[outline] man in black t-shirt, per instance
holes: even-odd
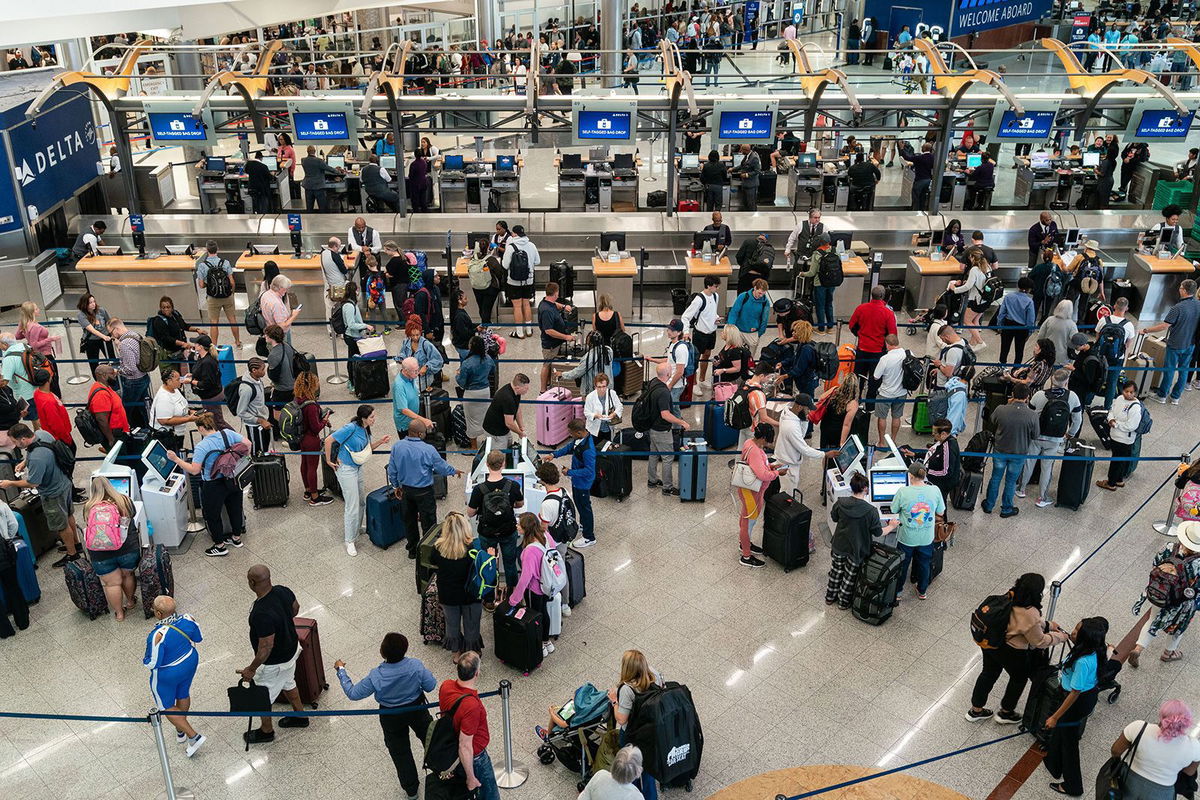
[[[250,568],[247,574],[248,584],[257,597],[249,614],[250,642],[255,653],[253,661],[239,672],[243,679],[267,687],[272,701],[282,692],[297,713],[303,710],[295,679],[296,664],[301,650],[294,620],[299,611],[299,604],[293,592],[285,586],[273,586],[269,569],[262,564]],[[275,735],[271,717],[263,717],[260,728],[242,733],[245,741],[252,744],[274,741]],[[308,717],[283,717],[279,723],[282,728],[307,727],[309,723]]]
[[[559,287],[557,283],[551,282],[546,285],[545,298],[538,304],[537,315],[542,353],[542,364],[540,376],[540,392],[544,393],[549,385],[552,363],[558,356],[563,342],[574,341],[574,336],[563,316],[563,312],[571,313],[572,306],[558,302]]]
[[[504,572],[504,586],[509,587],[516,586],[518,541],[517,526],[517,515],[524,510],[524,499],[522,485],[504,476],[502,472],[506,463],[506,454],[500,450],[492,450],[486,455],[487,475],[484,480],[474,486],[468,502],[467,515],[478,518],[478,531],[483,549],[496,548],[501,549]]]
[[[530,379],[524,373],[517,373],[509,384],[498,389],[489,406],[484,418],[482,427],[488,435],[498,440],[496,443],[502,446],[508,445],[511,435],[520,438],[526,435],[523,426],[520,413],[521,397],[529,391]]]
[[[649,396],[654,413],[654,420],[649,431],[650,449],[652,453],[659,453],[663,455],[649,455],[648,460],[648,488],[662,487],[662,494],[670,496],[679,496],[679,489],[674,485],[673,470],[674,452],[676,448],[672,427],[679,426],[685,431],[689,429],[688,422],[672,413],[672,400],[670,391],[665,384],[671,373],[671,366],[665,362],[657,365],[655,378],[648,382],[643,390]],[[664,466],[661,481],[659,478],[658,467],[660,463]]]

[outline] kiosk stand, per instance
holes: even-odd
[[[167,451],[161,442],[152,439],[141,454],[141,460],[147,469],[141,488],[145,514],[154,530],[154,543],[165,545],[172,553],[186,552],[185,542],[188,532],[188,507],[189,487],[187,477],[184,473],[175,470],[173,463],[167,457]]]
[[[142,547],[149,546],[150,539],[147,524],[148,518],[142,498],[138,476],[133,468],[117,463],[123,449],[123,441],[117,441],[101,463],[89,478],[106,478],[117,492],[128,497],[133,501],[135,512],[134,522],[138,532]]]
[[[836,525],[831,516],[833,506],[837,498],[851,496],[849,480],[856,473],[865,475],[869,480],[868,501],[877,506],[883,523],[895,518],[890,505],[895,494],[902,487],[908,485],[909,479],[906,462],[889,434],[884,437],[889,450],[886,457],[868,459],[868,454],[857,436],[851,435],[834,456],[834,466],[826,470],[827,518],[830,540]],[[890,547],[896,547],[897,533],[894,531],[876,540]]]
[[[518,443],[507,447],[501,447],[498,441],[489,436],[485,440],[465,483],[465,502],[469,501],[475,485],[485,480],[487,475],[486,454],[495,449],[503,450],[507,455],[506,466],[502,474],[522,487],[524,496],[524,511],[537,514],[546,495],[545,488],[536,477],[536,467],[538,463],[535,445],[525,436]]]

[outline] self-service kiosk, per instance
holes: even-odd
[[[545,488],[536,477],[536,466],[538,462],[535,445],[526,437],[508,448],[502,447],[490,437],[487,437],[478,458],[471,471],[465,486],[466,501],[469,501],[475,485],[485,480],[487,475],[486,454],[495,449],[503,450],[507,455],[505,468],[501,473],[522,487],[525,502],[524,511],[537,514],[546,495]]]
[[[882,519],[885,523],[896,516],[891,510],[890,505],[895,493],[909,482],[906,462],[889,434],[884,437],[887,447],[886,454],[880,449],[867,453],[857,436],[851,435],[834,456],[834,465],[826,470],[827,520],[831,537],[836,525],[830,515],[837,498],[852,496],[849,480],[856,473],[862,474],[868,478],[868,500],[878,508]],[[886,545],[895,546],[896,533],[892,532],[879,540]]]
[[[188,480],[184,473],[175,469],[174,464],[167,458],[167,450],[160,441],[151,440],[140,455],[140,459],[147,469],[141,487],[142,500],[145,507],[145,515],[154,531],[154,542],[169,548],[180,548],[186,536],[188,528]]]
[[[136,472],[133,468],[117,462],[122,461],[123,442],[117,440],[97,469],[90,474],[93,479],[98,477],[106,479],[118,493],[125,495],[133,501],[135,510],[134,522],[139,534],[139,538],[142,546],[148,546],[150,541],[148,526],[148,518],[142,497],[141,488]]]

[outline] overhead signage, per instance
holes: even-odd
[[[594,100],[587,98],[573,101],[573,143],[577,145],[633,143],[636,136],[636,104],[622,100]]]
[[[713,112],[715,142],[733,144],[771,144],[774,140],[776,115],[778,107],[778,101],[755,102],[739,101],[719,101],[714,101]]]
[[[192,103],[172,102],[158,102],[148,97],[143,103],[151,138],[156,143],[169,146],[173,145],[208,146],[216,143],[215,128],[211,111],[205,107],[198,117],[192,115]]]
[[[1056,117],[1056,111],[1030,111],[1019,117],[1015,111],[1009,110],[1002,114],[1000,122],[995,138],[1003,140],[1047,140],[1052,134]]]
[[[1125,135],[1125,139],[1140,140],[1152,140],[1160,142],[1184,141],[1188,136],[1196,112],[1179,113],[1174,107],[1165,107],[1159,98],[1142,98],[1135,103]]]
[[[1050,12],[1051,0],[955,0],[956,4],[953,16],[952,36],[957,36],[984,31],[1037,20]]]
[[[0,185],[0,232],[21,228],[22,221],[17,205],[17,195],[23,200],[26,220],[33,221],[68,199],[97,177],[96,165],[100,146],[88,96],[61,89],[43,106],[46,110],[36,116],[36,126],[25,119],[7,129],[12,195]]]
[[[352,145],[356,143],[357,135],[357,121],[350,103],[339,101],[289,101],[288,105],[294,138],[296,144],[313,145]]]
[[[1076,14],[1073,19],[1071,30],[1070,43],[1086,41],[1091,27],[1091,14]]]

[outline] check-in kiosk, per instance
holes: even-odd
[[[582,155],[577,153],[563,153],[559,159],[558,180],[558,210],[583,212],[585,208],[585,172],[583,164]]]
[[[1164,318],[1167,312],[1179,299],[1178,288],[1183,279],[1191,277],[1195,270],[1192,261],[1182,255],[1182,251],[1172,250],[1170,241],[1171,229],[1165,231],[1151,230],[1142,235],[1139,247],[1131,251],[1126,270],[1126,277],[1136,289],[1135,295],[1131,300],[1131,311],[1136,314],[1141,324],[1146,325]]]
[[[848,497],[852,495],[849,484],[850,479],[855,473],[866,474],[866,454],[863,444],[857,435],[851,434],[834,455],[834,464],[826,470],[825,481],[828,529],[831,536],[836,526],[831,516],[832,509],[838,497]]]
[[[1055,197],[1058,185],[1058,176],[1051,165],[1050,154],[1043,151],[1037,151],[1030,154],[1028,159],[1019,165],[1016,170],[1015,195],[1019,205],[1041,209],[1049,207],[1049,200]]]
[[[806,210],[813,207],[820,207],[823,199],[823,176],[817,160],[817,153],[805,152],[798,155],[794,166],[788,176],[787,191],[792,211]]]
[[[465,173],[464,156],[457,154],[445,156],[439,174],[439,207],[443,213],[466,213],[468,208],[467,197],[467,177]]]
[[[546,495],[545,488],[536,477],[536,466],[538,462],[535,444],[526,437],[510,447],[502,447],[499,442],[488,436],[475,459],[477,459],[465,483],[465,501],[469,502],[475,485],[485,480],[487,475],[486,454],[495,449],[503,450],[506,454],[506,466],[502,474],[522,487],[525,501],[524,511],[537,514]]]
[[[150,541],[147,525],[148,518],[144,506],[138,474],[135,469],[122,463],[123,442],[117,441],[101,463],[91,474],[92,479],[99,477],[106,479],[117,492],[130,498],[134,502],[135,514],[134,521],[142,546],[148,546]]]
[[[168,459],[166,449],[160,441],[151,440],[140,455],[141,462],[147,469],[141,485],[141,494],[146,517],[154,532],[154,543],[163,545],[168,548],[180,548],[187,534],[188,516],[187,494],[189,490],[188,478],[182,471],[176,470],[174,464]]]

